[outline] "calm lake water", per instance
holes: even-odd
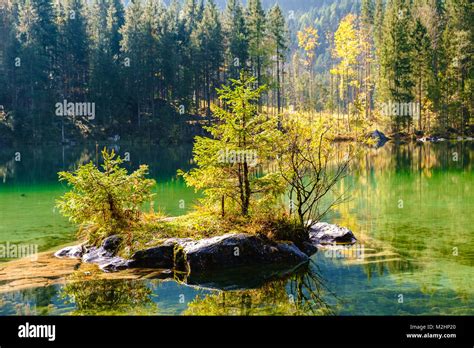
[[[350,175],[337,188],[350,193],[350,200],[337,207],[325,220],[350,228],[359,240],[356,245],[344,251],[321,250],[313,256],[310,265],[262,284],[248,278],[225,291],[190,286],[171,280],[150,279],[144,280],[91,280],[0,294],[0,315],[35,314],[46,315],[69,314],[192,314],[256,315],[260,314],[363,315],[474,315],[474,144],[465,142],[436,144],[410,144],[396,146],[390,143],[379,149],[366,150],[354,164]],[[75,240],[75,228],[54,209],[54,200],[68,188],[57,182],[57,171],[72,169],[81,163],[96,159],[95,147],[29,147],[0,150],[0,242],[37,244],[41,252]],[[130,154],[129,168],[134,168],[143,163],[149,164],[151,175],[158,183],[155,206],[170,215],[184,214],[198,197],[176,175],[176,169],[190,169],[192,146],[165,148],[154,147],[132,147],[122,145],[116,149],[121,155]]]

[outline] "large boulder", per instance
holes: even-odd
[[[389,139],[384,133],[378,130],[374,130],[376,131],[370,132],[371,133],[367,134],[367,138],[370,138],[374,140],[375,141],[375,145],[376,147],[380,147],[384,145]]]
[[[132,255],[130,263],[131,267],[159,268],[166,268],[170,269],[174,267],[175,259],[175,248],[180,245],[188,242],[193,241],[191,239],[169,238],[160,245],[153,247],[137,251]]]
[[[192,241],[181,244],[185,257],[188,270],[191,274],[222,269],[269,264],[274,264],[297,265],[309,260],[309,257],[292,243],[279,243],[264,239],[254,235],[239,233],[232,233],[224,235],[196,241]]]
[[[308,256],[299,249],[292,243],[278,243],[253,235],[240,233],[240,234],[231,233],[225,235],[198,240],[173,238],[168,239],[158,246],[138,251],[132,256],[131,267],[163,268],[171,268],[180,269],[189,273],[211,272],[218,270],[226,270],[232,268],[273,264],[297,265],[308,260]]]
[[[318,246],[322,246],[332,244],[354,244],[357,240],[351,230],[337,225],[331,224],[324,222],[319,222],[311,226],[310,233],[310,240],[312,244]]]

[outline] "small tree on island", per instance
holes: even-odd
[[[335,187],[338,182],[347,175],[349,165],[354,153],[353,146],[349,145],[346,154],[338,153],[334,139],[335,135],[330,126],[321,121],[305,122],[300,118],[299,120],[291,121],[286,124],[284,130],[285,136],[282,140],[278,157],[279,171],[289,187],[290,207],[290,215],[295,214],[299,230],[302,234],[302,238],[307,238],[309,229],[323,217],[334,206],[344,201],[344,193],[336,192]],[[331,197],[326,197],[331,193]]]
[[[148,173],[148,165],[142,165],[130,175],[125,168],[119,166],[124,162],[113,150],[109,152],[104,148],[101,154],[103,158],[102,171],[91,162],[81,166],[73,172],[67,172],[63,171],[58,173],[60,181],[66,181],[68,185],[72,186],[72,190],[66,193],[58,199],[56,205],[62,214],[69,218],[69,220],[81,225],[81,230],[86,231],[86,237],[90,243],[97,244],[104,238],[112,234],[126,234],[127,240],[131,240],[132,225],[140,220],[140,205],[151,200],[154,195],[150,192],[155,184],[154,180],[145,178]]]
[[[202,190],[208,205],[219,205],[222,217],[226,211],[226,202],[230,202],[231,207],[237,207],[241,216],[248,216],[254,202],[263,203],[273,200],[284,191],[284,183],[278,173],[257,173],[260,166],[273,158],[276,153],[275,144],[281,133],[277,130],[277,118],[258,113],[258,101],[266,86],[254,87],[257,80],[253,77],[247,77],[243,71],[238,80],[231,79],[231,85],[217,90],[223,107],[216,107],[214,113],[216,120],[215,124],[205,128],[210,132],[210,137],[197,136],[193,150],[194,160],[198,166],[187,173],[182,173],[188,186],[192,186],[197,190]]]

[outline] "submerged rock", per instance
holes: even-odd
[[[357,240],[351,230],[337,225],[331,224],[324,222],[318,222],[311,227],[310,234],[310,239],[312,244],[318,246],[322,245],[335,244],[354,244]]]

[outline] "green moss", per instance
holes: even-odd
[[[175,244],[173,251],[173,261],[175,269],[174,268],[175,274],[179,273],[182,273],[182,276],[188,276],[190,271],[187,261],[186,257],[186,253],[184,252],[184,248],[180,245],[179,244]]]

